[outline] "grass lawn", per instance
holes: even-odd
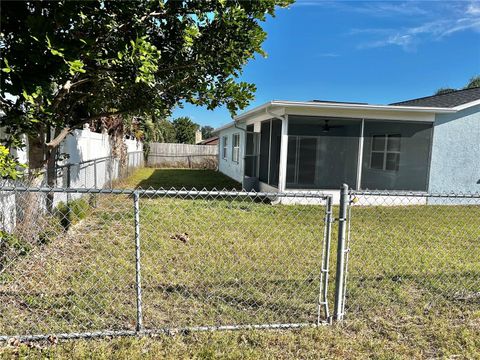
[[[225,189],[230,190],[234,189],[241,190],[241,184],[221,173],[211,170],[183,169],[164,169],[144,168],[138,170],[129,178],[122,182],[122,186],[127,187],[139,187],[145,189],[152,187],[156,189],[162,188],[167,189],[174,188],[178,189],[183,188],[190,189],[195,188],[198,190],[205,188],[208,190],[215,188],[218,190]]]
[[[3,357],[100,358],[320,358],[480,358],[480,225],[474,219],[480,218],[480,206],[411,206],[407,207],[355,207],[352,211],[352,239],[349,271],[347,320],[343,324],[312,329],[281,331],[238,331],[138,338],[121,338],[86,341],[69,341],[50,346],[0,348]],[[140,211],[144,324],[147,329],[180,326],[294,322],[314,322],[317,316],[318,282],[322,245],[324,207],[304,205],[269,205],[247,200],[218,199],[188,200],[155,197],[140,199]],[[90,209],[87,217],[48,243],[18,258],[0,276],[0,333],[7,334],[73,331],[135,329],[135,276],[132,199],[125,195],[98,195],[96,207]],[[142,169],[121,184],[125,187],[164,187],[179,186],[203,188],[236,187],[235,183],[211,171]],[[335,246],[331,252],[331,270],[335,267]],[[186,242],[180,241],[178,235],[188,233]]]

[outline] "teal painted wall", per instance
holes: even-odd
[[[435,120],[432,146],[429,185],[429,192],[461,192],[480,193],[480,105],[460,111],[454,114],[441,114],[437,115]]]

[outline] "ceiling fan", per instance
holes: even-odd
[[[325,122],[323,126],[321,131],[324,132],[328,132],[331,130],[329,129],[344,127],[341,125],[329,125],[329,120],[325,120]]]

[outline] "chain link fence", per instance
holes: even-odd
[[[457,321],[472,321],[480,309],[480,194],[425,194],[415,193],[350,191],[348,200],[345,254],[346,270],[345,276],[346,292],[342,310],[348,320],[359,319],[374,321],[390,321],[399,325],[406,321],[420,323],[425,319],[432,316],[451,318]]]
[[[331,198],[322,194],[278,194],[235,192],[229,191],[66,189],[0,187],[0,199],[3,205],[2,217],[16,218],[14,224],[1,230],[0,289],[0,339],[5,340],[13,336],[26,340],[57,338],[70,338],[217,329],[256,328],[286,328],[323,324],[329,316],[326,296],[328,292],[328,260],[330,242],[332,205]],[[51,195],[77,195],[75,200],[57,205],[50,211],[39,212],[37,204]],[[295,197],[302,201],[300,205],[281,205],[279,199]],[[6,208],[13,209],[12,214],[5,214]]]
[[[333,197],[320,193],[252,193],[231,191],[82,189],[4,187],[0,187],[1,219],[0,248],[0,341],[15,336],[25,340],[46,339],[50,336],[64,338],[185,332],[196,330],[217,330],[251,328],[290,328],[325,324],[334,320],[386,322],[396,326],[419,324],[432,317],[457,321],[474,321],[480,309],[480,194],[463,195],[354,191],[342,187],[339,207],[333,204]],[[64,198],[68,194],[74,201],[54,203],[54,207],[37,206],[58,195]]]
[[[123,162],[118,158],[111,156],[93,159],[75,163],[58,164],[55,170],[55,187],[70,188],[114,188],[114,182],[127,177],[132,174],[135,170],[144,166],[144,158],[143,151],[128,152]]]

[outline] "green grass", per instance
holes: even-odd
[[[156,189],[161,188],[167,189],[174,188],[178,189],[183,188],[190,189],[195,188],[198,190],[205,188],[209,190],[216,188],[217,190],[224,189],[230,190],[234,189],[241,190],[241,184],[226,176],[218,172],[211,170],[183,169],[164,169],[144,168],[137,171],[130,177],[120,184],[125,187],[139,187],[145,189],[152,187]]]
[[[6,357],[99,358],[290,358],[294,357],[309,358],[480,358],[480,259],[479,255],[480,227],[474,219],[480,218],[480,206],[357,207],[352,209],[352,236],[348,290],[347,321],[342,325],[292,331],[248,331],[193,334],[140,339],[130,338],[104,340],[63,342],[55,346],[8,348],[0,350]],[[230,199],[186,200],[156,197],[140,199],[144,320],[146,328],[241,324],[273,322],[312,322],[316,320],[324,210],[322,206],[294,205],[268,205],[251,201],[234,201]],[[135,328],[134,256],[132,199],[124,195],[101,195],[87,217],[54,240],[20,258],[8,270],[0,282],[0,312],[0,332],[10,334]],[[122,184],[126,187],[170,186],[177,178],[196,187],[226,187],[214,185],[215,172],[197,170],[162,170],[142,169]],[[335,246],[331,250],[331,269],[335,268]],[[188,232],[188,241],[184,243],[175,237]],[[226,184],[223,176],[218,178],[218,184]],[[333,290],[333,275],[329,286]]]

